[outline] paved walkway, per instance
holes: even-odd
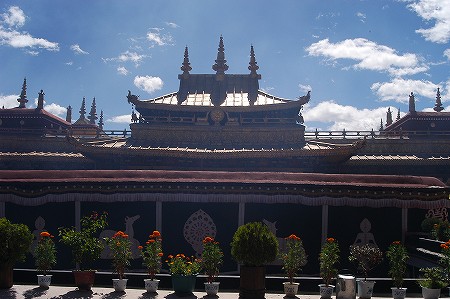
[[[52,286],[48,289],[44,289],[40,288],[35,285],[15,285],[10,289],[4,290],[0,290],[0,299],[29,299],[33,298],[44,299],[114,299],[130,298],[139,299],[175,299],[179,298],[184,299],[238,299],[239,295],[235,292],[219,292],[218,296],[207,296],[205,292],[194,292],[191,296],[178,297],[170,290],[159,290],[157,294],[153,293],[148,293],[143,289],[127,289],[126,292],[115,292],[113,288],[109,288],[93,287],[92,292],[82,291],[78,291],[75,287]],[[300,294],[293,299],[320,299],[319,294]],[[285,298],[284,294],[278,294],[270,293],[265,296],[266,299],[281,299]],[[391,295],[374,296],[373,299],[391,299]],[[421,298],[421,294],[407,294],[407,298]],[[440,297],[449,297],[444,292]]]

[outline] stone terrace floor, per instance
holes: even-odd
[[[79,291],[74,287],[51,285],[49,289],[42,289],[35,285],[15,285],[10,289],[0,290],[0,299],[29,299],[33,298],[48,299],[114,299],[128,298],[143,299],[175,299],[179,298],[184,299],[238,299],[239,294],[235,292],[219,292],[218,296],[207,296],[205,292],[196,291],[192,295],[180,297],[174,294],[172,290],[159,290],[158,293],[148,293],[143,289],[136,289],[130,288],[123,292],[115,292],[113,288],[93,287],[91,292],[83,291]],[[301,293],[294,298],[303,299],[320,299],[319,294],[303,294]],[[265,299],[279,299],[286,298],[284,294],[276,293],[266,293]],[[391,294],[376,294],[372,299],[391,298]],[[408,294],[406,298],[422,298],[421,294],[416,293]],[[443,291],[440,298],[449,297],[447,293]],[[331,298],[336,299],[335,295]]]

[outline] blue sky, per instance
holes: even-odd
[[[450,77],[450,0],[287,0],[283,1],[239,0],[220,1],[212,0],[173,1],[169,0],[98,0],[92,1],[40,0],[2,0],[0,4],[0,105],[9,108],[17,106],[23,78],[27,78],[29,107],[35,107],[38,93],[42,88],[45,93],[45,109],[64,118],[67,106],[73,106],[73,119],[77,118],[83,96],[88,110],[95,96],[98,114],[103,110],[106,129],[129,129],[131,106],[125,101],[128,89],[145,100],[178,91],[178,79],[185,46],[189,47],[189,57],[193,73],[212,73],[220,35],[224,37],[225,55],[229,69],[227,73],[248,73],[250,45],[254,47],[261,77],[260,88],[272,95],[292,100],[311,89],[311,101],[303,110],[307,130],[363,130],[378,129],[382,118],[385,123],[387,107],[391,107],[395,117],[399,108],[402,115],[408,111],[408,96],[412,91],[416,96],[416,109],[428,111],[434,106],[437,87],[440,87],[445,110],[450,112],[449,101]]]

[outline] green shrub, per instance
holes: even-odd
[[[13,266],[17,262],[22,262],[26,259],[26,254],[29,250],[33,239],[33,236],[30,231],[28,227],[24,224],[15,224],[11,222],[5,218],[0,218],[0,265],[4,265]]]
[[[252,222],[243,225],[238,228],[233,237],[231,244],[231,253],[233,257],[237,262],[246,266],[262,266],[275,260],[278,255],[278,241],[274,234],[269,229],[266,225],[260,222]]]

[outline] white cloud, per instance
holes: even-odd
[[[302,92],[307,93],[308,91],[312,91],[312,89],[311,85],[307,84],[309,85],[306,85],[298,84],[299,90]]]
[[[145,91],[149,93],[151,93],[157,90],[160,90],[163,86],[163,82],[160,77],[144,76],[136,76],[134,79],[134,85],[140,89]]]
[[[44,105],[44,110],[45,110],[55,115],[64,119],[65,119],[66,114],[67,112],[67,108],[65,107],[63,107],[55,103],[50,103],[52,104]]]
[[[6,13],[2,14],[2,18],[4,23],[11,27],[20,27],[24,25],[26,20],[26,17],[24,13],[19,7],[15,6],[11,6],[8,10],[8,13]]]
[[[156,28],[152,28],[153,31],[147,33],[147,40],[159,46],[172,45],[173,45],[173,39],[171,35],[166,34],[164,35],[160,33],[160,30],[162,29]]]
[[[114,116],[106,120],[106,122],[119,123],[131,123],[131,115],[129,114],[127,115]]]
[[[130,73],[129,72],[125,67],[121,66],[117,68],[117,70],[118,74],[126,76]]]
[[[69,61],[65,63],[66,65],[71,66],[73,65],[73,61]]]
[[[447,57],[448,60],[450,60],[450,49],[446,49],[443,53],[444,56]]]
[[[434,98],[436,94],[437,87],[443,87],[433,83],[429,81],[423,80],[409,80],[396,78],[389,82],[378,82],[371,85],[371,90],[377,94],[382,101],[394,100],[394,101],[402,103],[407,103],[409,100],[409,95],[412,91],[416,96],[423,96],[429,98]]]
[[[395,50],[383,45],[379,45],[372,41],[362,38],[348,39],[334,44],[329,42],[329,39],[324,39],[316,43],[311,44],[306,50],[310,56],[323,56],[334,62],[339,59],[348,59],[358,61],[358,63],[354,64],[352,68],[359,69],[364,69],[378,71],[387,71],[392,75],[399,76],[409,74],[409,75],[418,73],[428,70],[427,66],[421,63],[419,58],[414,54],[408,53],[401,55],[397,54]]]
[[[139,66],[139,65],[144,58],[149,57],[146,55],[141,55],[135,52],[126,51],[126,52],[121,53],[118,57],[110,58],[104,58],[103,61],[107,62],[111,61],[128,62],[134,62],[136,67]]]
[[[166,25],[172,28],[177,28],[180,26],[175,23],[171,22],[170,22],[166,22]]]
[[[359,12],[355,15],[360,19],[361,22],[365,23],[366,15],[363,13]]]
[[[408,8],[416,12],[419,17],[423,18],[427,23],[434,20],[434,25],[431,27],[426,29],[422,28],[415,31],[422,35],[426,40],[437,43],[447,43],[450,39],[450,3],[448,0],[444,1],[440,0],[419,0],[417,1],[413,1],[413,3],[408,4]]]
[[[58,43],[49,41],[45,39],[41,38],[36,38],[26,32],[20,32],[13,28],[16,27],[20,27],[24,25],[26,18],[23,12],[20,8],[14,6],[9,9],[8,13],[2,14],[0,22],[0,45],[8,45],[15,48],[40,48],[45,49],[51,51],[59,51],[59,47]],[[29,51],[29,54],[36,55],[37,51]],[[1,24],[7,25],[6,28]]]
[[[77,55],[84,54],[82,55],[86,55],[90,53],[88,52],[87,52],[81,49],[81,47],[77,44],[73,44],[75,45],[71,45],[70,49]]]
[[[303,113],[306,126],[310,122],[321,122],[325,127],[321,128],[322,130],[341,131],[344,129],[347,131],[363,131],[378,130],[382,119],[384,124],[388,107],[381,107],[373,109],[361,109],[351,106],[346,106],[338,104],[333,101],[324,101],[313,107],[309,104],[305,105]],[[393,115],[394,120],[397,115],[392,106],[391,109]]]
[[[20,96],[18,95],[1,95],[0,93],[0,108],[11,108],[18,107],[19,104],[17,100]]]

